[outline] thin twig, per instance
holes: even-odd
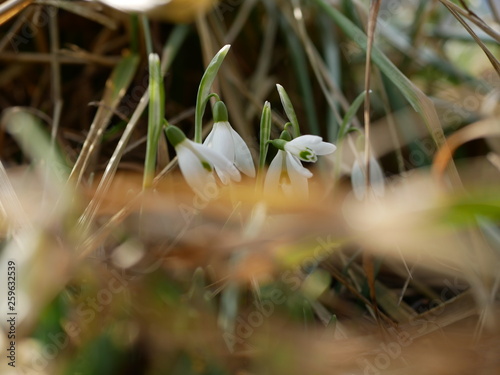
[[[364,83],[366,95],[364,105],[365,142],[365,153],[364,157],[366,185],[366,191],[368,192],[370,188],[370,152],[371,154],[370,145],[370,97],[371,75],[371,54],[376,26],[377,22],[377,18],[381,3],[381,0],[372,0],[370,6],[367,34],[368,40],[367,45],[365,67],[365,79]]]
[[[486,55],[489,60],[499,76],[500,76],[500,62],[496,58],[480,39],[477,35],[472,29],[462,18],[457,11],[453,7],[448,4],[443,2],[443,4],[450,12],[462,25],[473,38]]]
[[[457,13],[467,18],[487,34],[500,43],[500,34],[496,31],[490,27],[481,19],[474,14],[467,11],[461,8],[455,4],[448,0],[438,0],[449,9],[453,9]]]

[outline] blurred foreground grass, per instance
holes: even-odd
[[[303,134],[316,134],[337,145],[338,152],[316,164],[308,202],[256,195],[252,180],[196,198],[178,175],[173,152],[160,137],[154,189],[142,189],[142,175],[146,150],[148,67],[141,17],[127,15],[94,2],[36,1],[15,15],[0,28],[0,106],[2,114],[0,146],[1,260],[1,347],[4,354],[15,344],[15,369],[5,354],[0,360],[1,374],[424,374],[494,374],[500,371],[498,313],[500,250],[500,176],[499,5],[493,1],[450,2],[446,1],[382,1],[372,51],[369,136],[362,108],[349,116],[349,107],[365,90],[365,58],[369,5],[367,1],[225,0],[190,24],[173,24],[152,18],[150,25],[151,48],[160,55],[165,71],[165,117],[193,136],[196,92],[206,65],[224,44],[232,44],[213,87],[227,105],[231,122],[258,158],[260,116],[265,100],[272,105],[272,138],[278,137],[286,121],[275,84],[283,85],[291,97]],[[374,196],[367,194],[363,180],[351,179],[355,162],[363,166],[367,140],[371,157],[384,173]],[[7,272],[10,261],[16,263],[16,339],[9,338]],[[367,199],[357,200],[351,184]],[[208,112],[204,118],[207,132],[211,125]]]

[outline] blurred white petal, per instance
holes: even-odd
[[[296,138],[289,142],[285,146],[285,150],[289,152],[304,161],[311,162],[317,162],[317,155],[325,155],[333,152],[336,150],[336,146],[332,144],[327,142],[323,142],[321,137],[312,135],[304,135]]]
[[[376,159],[370,156],[370,183],[371,191],[375,197],[380,197],[384,196],[385,190],[385,181],[382,169]],[[353,165],[351,176],[351,181],[353,189],[354,194],[358,200],[363,200],[366,196],[366,181],[364,169],[360,165],[357,159]],[[361,159],[364,159],[363,155],[361,155]]]
[[[283,168],[283,166],[285,151],[279,150],[272,161],[267,171],[264,186],[264,192],[270,194],[277,191],[279,186],[280,179]]]
[[[98,0],[102,3],[119,10],[126,12],[146,12],[163,5],[167,4],[172,0],[140,0],[142,1],[134,0]]]
[[[287,163],[287,170],[293,169],[294,171],[303,176],[307,178],[313,177],[312,176],[312,174],[307,168],[303,167],[298,158],[290,153],[287,153],[287,159],[286,157]]]
[[[231,126],[229,122],[224,121],[215,123],[212,130],[204,142],[204,144],[223,155],[231,162],[242,172],[251,177],[255,177],[255,169],[252,157],[249,149],[241,137]],[[216,165],[216,173],[220,172]]]
[[[234,145],[234,153],[235,157],[234,162],[236,166],[240,171],[244,173],[250,177],[255,177],[255,169],[254,164],[249,148],[239,134],[231,128]]]
[[[218,152],[204,145],[196,143],[189,141],[191,146],[198,154],[207,160],[210,164],[214,166],[217,173],[223,184],[228,184],[230,180],[236,181],[237,182],[241,180],[241,176],[237,168],[233,164],[233,163],[224,156]]]
[[[308,194],[308,178],[312,177],[312,173],[300,165],[300,161],[299,163],[292,154],[287,154],[286,161],[288,177],[289,177],[292,188],[293,195],[305,198],[307,198]],[[297,162],[300,166],[300,168],[297,168]],[[309,173],[305,174],[303,170],[307,171]]]
[[[176,149],[179,166],[184,177],[189,186],[196,192],[201,192],[208,183],[216,183],[212,173],[204,167],[198,155],[191,149],[189,139],[177,145]]]

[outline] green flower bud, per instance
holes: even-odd
[[[288,143],[286,140],[280,139],[276,139],[268,142],[273,145],[273,146],[280,150],[285,150],[285,146],[287,142]]]
[[[280,139],[287,141],[291,141],[292,139],[290,134],[287,130],[283,130],[280,136]]]
[[[214,122],[227,122],[228,120],[228,113],[227,109],[225,105],[222,101],[217,101],[213,107],[213,112]]]
[[[177,127],[173,125],[171,125],[166,128],[166,135],[169,141],[172,145],[175,149],[175,147],[186,139],[186,137],[182,130]]]

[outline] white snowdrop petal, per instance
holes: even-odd
[[[248,147],[244,141],[241,137],[235,130],[231,128],[231,133],[234,144],[234,162],[237,168],[242,172],[250,177],[255,177],[255,168],[251,153]]]
[[[285,152],[279,149],[277,153],[273,159],[267,171],[265,180],[264,185],[264,192],[269,194],[277,191],[279,185],[280,177],[282,172],[284,159],[283,159]]]
[[[232,136],[231,131],[232,130],[228,122],[219,122],[214,124],[213,135],[211,142],[211,148],[226,157],[229,161],[234,163],[235,147]]]
[[[376,197],[380,197],[384,196],[385,190],[385,184],[383,172],[379,164],[375,158],[370,157],[370,190]],[[360,165],[358,161],[356,160],[353,165],[351,176],[351,181],[355,197],[359,200],[365,199],[366,195],[366,181],[364,172]]]
[[[289,153],[286,154],[287,166],[287,170],[293,169],[294,170],[298,173],[307,178],[308,178],[312,177],[312,173],[306,168],[304,168],[297,157]]]
[[[383,197],[385,192],[385,186],[384,175],[382,170],[379,164],[375,158],[371,157],[370,160],[370,181],[373,192],[377,197]]]
[[[289,142],[289,144],[291,144],[300,148],[305,147],[310,147],[315,144],[322,142],[322,137],[314,135],[303,135],[296,138]]]
[[[291,142],[287,142],[284,147],[285,151],[286,151],[294,155],[296,155],[300,154],[301,151],[305,149],[305,146],[292,143],[294,141],[289,141]]]
[[[364,198],[366,189],[366,182],[364,174],[357,160],[356,160],[353,165],[351,173],[351,182],[353,190],[355,196],[358,200],[362,200]]]
[[[232,162],[230,161],[224,156],[218,152],[204,145],[192,142],[191,141],[191,145],[196,151],[198,153],[207,159],[215,168],[218,175],[223,183],[228,184],[230,179],[237,182],[241,180],[241,176],[239,172]]]
[[[337,148],[336,146],[330,143],[326,142],[322,142],[320,143],[315,145],[311,145],[310,148],[318,155],[326,155],[334,152]]]
[[[205,139],[203,143],[205,145],[208,147],[212,148],[213,144],[213,139],[216,132],[216,127],[214,126],[208,135]]]
[[[179,144],[176,149],[180,169],[187,183],[194,191],[199,192],[203,190],[207,183],[211,182],[211,178],[213,179],[212,173],[203,167],[202,162],[196,153],[193,152],[188,145],[189,140],[187,140]]]
[[[290,155],[286,158],[287,170],[291,185],[292,189],[293,195],[298,197],[307,198],[308,194],[308,178],[297,169],[293,166],[294,160],[293,156]]]

